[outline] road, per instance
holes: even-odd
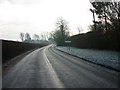
[[[8,71],[6,73],[3,77],[2,84],[3,88],[114,88],[118,87],[118,72],[113,71],[100,66],[99,66],[92,64],[80,59],[81,58],[74,57],[67,54],[59,51],[50,46],[46,46],[46,47],[41,48],[34,51],[26,56],[20,61],[15,65]]]

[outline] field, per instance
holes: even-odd
[[[12,41],[2,40],[2,62],[3,64],[10,60],[11,59],[25,52],[36,48],[40,48],[47,45],[48,44],[38,44],[30,43],[18,42]]]

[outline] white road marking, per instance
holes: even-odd
[[[43,53],[44,57],[46,62],[51,75],[51,77],[53,81],[54,85],[55,83],[56,88],[66,88],[64,86],[58,77],[55,71],[52,66],[45,53],[46,48],[45,50],[44,48]]]

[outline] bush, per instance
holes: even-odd
[[[112,31],[108,31],[105,33],[96,32],[92,31],[85,34],[81,34],[75,35],[71,37],[70,38],[71,42],[72,40],[71,46],[77,47],[80,48],[88,48],[97,49],[101,49],[116,50],[120,50],[119,46],[120,34],[115,32],[116,31],[110,30]]]

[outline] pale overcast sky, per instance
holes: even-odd
[[[92,14],[89,10],[91,6],[89,0],[0,0],[0,39],[1,39],[20,40],[19,35],[20,32],[26,33],[27,32],[31,34],[31,35],[35,34],[35,33],[39,35],[43,32],[49,32],[54,30],[55,28],[55,24],[58,18],[63,18],[67,21],[69,22],[68,25],[71,33],[75,34],[79,34],[78,33],[77,27],[82,26],[84,30],[84,32],[86,32],[88,28],[88,25],[92,24]]]

